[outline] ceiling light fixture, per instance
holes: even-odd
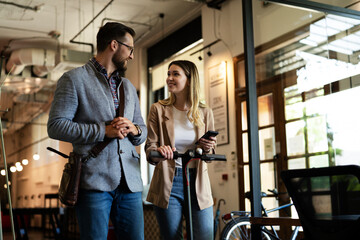
[[[218,39],[214,41],[200,49],[190,54],[190,56],[191,56],[206,49],[210,49],[211,46],[221,41],[221,39]]]

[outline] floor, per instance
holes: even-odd
[[[41,230],[32,230],[28,232],[28,236],[29,240],[41,240],[50,239],[48,238],[44,238],[43,233]],[[6,240],[13,240],[17,238],[13,238],[13,236],[11,232],[7,231],[5,232],[3,232],[3,239]]]
[[[152,206],[144,205],[144,229],[145,239],[148,240],[160,239],[160,235],[155,216]],[[79,239],[79,236],[75,217],[75,213],[68,209],[62,218],[60,218],[63,224],[63,226],[67,226],[63,231],[64,240],[74,240]],[[35,228],[33,227],[27,227],[28,231],[28,240],[46,240],[55,239],[48,236],[50,235],[54,236],[52,232],[48,232],[44,238],[43,230],[39,227]],[[31,216],[31,219],[25,219],[26,222],[30,221],[28,226],[41,226],[42,219],[41,216],[35,215],[37,216]],[[3,240],[15,240],[12,235],[11,230],[10,223],[3,230]],[[109,226],[109,233],[108,240],[112,240],[116,238],[115,237],[112,226]],[[52,229],[49,225],[49,231]],[[65,229],[67,232],[65,233]],[[16,239],[19,240],[20,238]]]

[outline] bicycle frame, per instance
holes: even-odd
[[[247,211],[233,211],[229,214],[223,215],[222,219],[225,224],[227,224],[231,221],[235,221],[235,216],[242,217],[251,217],[251,212]],[[269,213],[277,211],[293,206],[293,203],[286,204],[270,209],[266,209],[261,202],[262,216],[267,217]],[[261,231],[267,234],[272,239],[280,240],[280,239],[274,227],[271,224],[271,230],[270,230],[263,226],[261,227]],[[290,240],[295,240],[298,234],[300,226],[296,226],[292,233]],[[264,195],[266,196],[265,192]]]
[[[290,207],[294,204],[291,203],[287,204],[271,209],[268,210],[266,209],[265,208],[261,202],[261,207],[263,212],[263,216],[268,217],[268,213],[269,213],[273,212],[278,211],[285,208]],[[270,226],[272,230],[272,233],[265,228],[266,227],[261,228],[262,230],[263,231],[275,238],[277,240],[279,239],[279,237],[274,227],[272,226]]]

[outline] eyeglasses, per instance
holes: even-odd
[[[133,54],[134,48],[133,46],[130,46],[126,44],[115,39],[118,43],[125,46],[129,49],[130,53],[131,56],[132,52]]]

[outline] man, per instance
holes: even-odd
[[[135,88],[129,80],[120,76],[126,70],[128,61],[133,60],[133,38],[135,34],[134,30],[119,23],[108,23],[99,29],[97,36],[97,42],[98,54],[83,66],[72,70],[66,73],[59,79],[49,116],[48,125],[48,134],[52,138],[73,143],[74,152],[87,155],[92,147],[106,138],[112,139],[109,143],[96,158],[91,158],[83,165],[80,186],[79,198],[75,207],[79,225],[81,239],[107,240],[109,216],[114,227],[118,239],[144,239],[143,211],[141,193],[143,186],[140,173],[140,158],[134,147],[146,141],[147,130],[140,112],[138,96]],[[124,104],[124,116],[116,116],[121,104]],[[121,93],[119,89],[122,84],[124,88],[124,103],[121,102]]]

